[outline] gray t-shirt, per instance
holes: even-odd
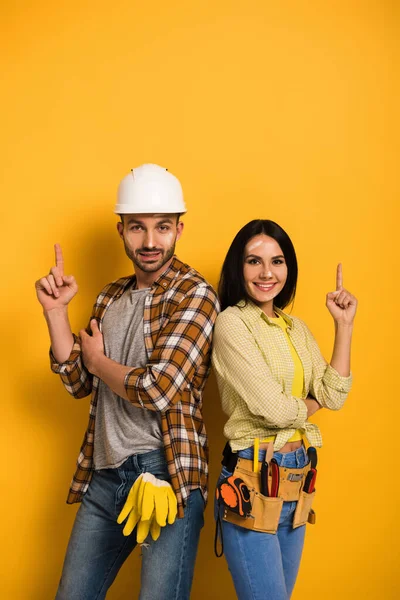
[[[134,406],[128,401],[115,394],[104,382],[100,381],[99,385],[94,440],[94,461],[95,469],[114,468],[120,466],[129,456],[154,450],[163,447],[161,424],[161,417],[158,413]],[[130,288],[108,308],[103,320],[102,331],[106,356],[121,364],[136,367],[145,367],[147,362],[143,327],[144,305],[149,289],[134,290]]]

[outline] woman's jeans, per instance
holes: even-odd
[[[77,513],[68,548],[56,600],[97,600],[104,599],[121,566],[136,545],[136,527],[128,538],[122,535],[123,525],[117,524],[117,518],[126,500],[132,485],[142,472],[149,472],[161,479],[169,479],[163,451],[156,450],[148,453],[130,456],[119,468],[95,471],[87,492]],[[184,518],[176,520],[174,524],[163,527],[159,538],[155,543],[149,535],[141,550],[142,556],[140,600],[189,600],[200,531],[203,525],[204,502],[200,489],[191,492],[185,508]]]
[[[277,533],[271,534],[246,529],[222,520],[224,552],[234,583],[238,600],[288,600],[292,593],[297,575],[303,547],[305,531],[305,525],[293,530],[292,523],[297,502],[284,502]],[[290,468],[301,468],[309,461],[304,446],[295,451],[287,453],[273,453],[278,464]],[[238,453],[240,458],[253,459],[253,448],[249,448]],[[232,474],[227,469],[223,467],[218,483],[224,478]],[[265,456],[265,451],[260,451],[258,460],[263,460]]]

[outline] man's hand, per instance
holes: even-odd
[[[81,345],[84,364],[90,373],[97,375],[97,370],[96,368],[100,359],[104,356],[104,351],[103,336],[98,327],[97,321],[93,318],[90,323],[92,332],[92,336],[88,335],[85,329],[80,330]]]
[[[78,287],[74,277],[71,275],[68,276],[64,274],[64,261],[61,246],[55,243],[55,265],[50,270],[49,274],[35,282],[36,293],[39,301],[45,312],[55,309],[65,309],[68,304],[78,291]]]

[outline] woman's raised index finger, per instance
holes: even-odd
[[[54,246],[55,254],[55,259],[56,267],[59,269],[61,277],[64,273],[64,263],[62,251],[60,244],[56,243]]]
[[[337,267],[336,280],[336,290],[338,291],[342,290],[343,286],[343,276],[342,265],[340,262]]]

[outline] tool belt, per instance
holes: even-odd
[[[317,456],[315,448],[311,447],[307,451],[310,461],[302,468],[290,468],[279,465],[273,457],[273,447],[271,443],[267,449],[266,458],[262,463],[258,473],[254,472],[252,460],[241,458],[231,452],[225,446],[222,464],[234,472],[218,484],[216,491],[218,510],[215,538],[215,552],[218,557],[223,555],[223,540],[221,519],[246,529],[273,534],[277,533],[283,501],[296,501],[297,504],[293,520],[293,529],[308,523],[315,524],[315,512],[311,509],[315,494],[315,486]],[[218,535],[221,542],[221,552],[217,551]]]

